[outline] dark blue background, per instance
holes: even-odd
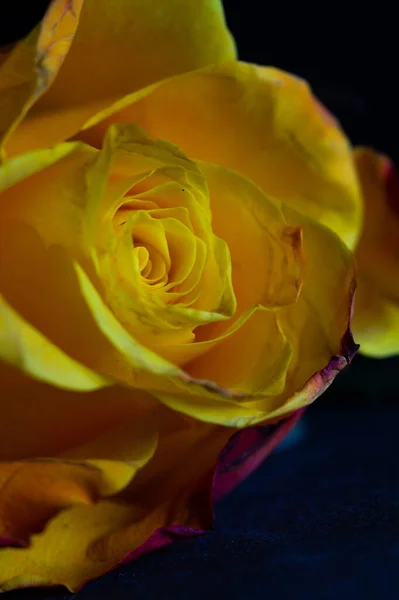
[[[282,449],[269,458],[259,470],[218,506],[215,530],[201,538],[186,540],[160,550],[97,580],[72,597],[63,590],[20,590],[4,595],[5,600],[60,600],[66,598],[120,600],[197,600],[212,596],[234,600],[274,598],[283,599],[336,600],[397,599],[399,595],[399,381],[399,358],[376,362],[357,356],[351,366],[308,411],[302,424]],[[336,113],[353,142],[371,145],[399,160],[398,119],[399,93],[396,86],[397,62],[396,21],[384,2],[376,3],[369,14],[365,8],[349,17],[350,2],[344,6],[320,4],[318,11],[300,3],[274,5],[256,0],[225,0],[225,7],[229,24],[237,40],[241,59],[264,64],[273,64],[309,79],[318,96]],[[15,0],[2,9],[0,41],[7,44],[27,32],[46,4],[45,0],[32,2],[22,10],[22,2]]]

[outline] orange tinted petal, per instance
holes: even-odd
[[[113,567],[129,553],[140,545],[159,527],[190,522],[190,526],[204,526],[203,517],[191,503],[196,493],[200,489],[202,479],[213,470],[219,453],[232,433],[228,428],[211,426],[188,419],[162,407],[159,413],[160,433],[160,446],[135,485],[131,484],[118,495],[108,499],[101,499],[94,505],[74,505],[53,517],[43,532],[32,537],[30,547],[21,549],[18,556],[13,548],[1,549],[0,586],[5,590],[28,585],[63,584],[74,591],[87,580],[98,576]],[[208,506],[202,509],[205,514]],[[81,454],[82,448],[76,451]]]
[[[148,394],[114,385],[106,388],[83,393],[74,392],[67,389],[61,389],[40,381],[35,380],[13,367],[0,362],[0,389],[2,418],[0,422],[0,460],[7,461],[40,456],[51,456],[60,455],[93,441],[106,432],[111,431],[125,423],[128,427],[133,427],[135,421],[155,408],[157,404]],[[118,455],[118,459],[122,460],[125,455]],[[100,457],[97,451],[91,455]],[[79,455],[84,458],[91,457],[87,455]],[[113,453],[109,458],[116,458]]]
[[[49,520],[61,510],[75,504],[93,504],[101,497],[115,494],[128,484],[135,471],[133,467],[126,464],[110,461],[91,461],[83,463],[39,459],[31,461],[4,463],[0,465],[0,536],[28,542],[31,534],[40,532]]]
[[[74,134],[87,119],[109,105],[110,101],[167,77],[221,61],[235,58],[234,42],[225,24],[221,0],[154,0],[147,2],[140,0],[113,0],[112,5],[106,0],[84,0],[79,19],[79,12],[81,1],[53,0],[50,10],[53,14],[65,12],[64,21],[68,19],[74,27],[78,26],[70,51],[52,86],[32,109],[7,145],[7,153],[13,154],[57,143]],[[53,34],[54,16],[50,22],[44,20],[41,25],[41,34],[46,42],[46,61],[50,64],[44,74],[48,78],[49,68],[55,68],[54,53],[62,50],[71,43],[72,34],[63,27],[63,36],[59,42],[58,35],[51,45],[49,39]],[[42,51],[36,58],[34,54],[24,67],[23,76],[29,79],[36,77],[34,72],[35,60],[45,64]],[[34,42],[28,38],[25,54],[34,47]],[[10,65],[8,72],[15,78],[15,64]],[[10,108],[15,100],[15,92],[10,97]],[[33,96],[30,106],[37,96]]]
[[[232,272],[233,286],[237,300],[238,312],[258,304],[270,309],[280,307],[295,301],[299,292],[302,281],[304,259],[301,253],[301,237],[299,228],[295,229],[287,223],[283,215],[281,202],[267,196],[250,180],[231,170],[211,164],[201,163],[201,168],[205,175],[209,189],[212,215],[212,227],[215,233],[227,243],[232,261]]]
[[[287,202],[336,231],[349,246],[353,247],[360,230],[361,205],[350,145],[338,125],[316,101],[305,82],[276,69],[235,62],[207,68],[165,81],[149,89],[139,97],[128,97],[91,120],[87,125],[89,130],[78,135],[98,146],[109,124],[116,121],[139,123],[151,137],[167,139],[177,144],[188,156],[234,169],[250,178],[262,188],[264,192]]]
[[[281,333],[280,343],[275,331],[270,331],[270,349],[275,343],[280,351],[279,355],[271,355],[276,362],[272,364],[268,343],[267,332],[263,339],[262,333],[265,323],[255,322],[251,332],[251,320],[245,324],[251,336],[240,342],[240,330],[237,331],[238,347],[244,355],[241,363],[233,351],[234,363],[239,378],[242,369],[247,363],[246,380],[254,386],[260,383],[264,388],[254,388],[252,391],[218,386],[217,372],[210,353],[208,364],[206,354],[200,360],[200,378],[187,375],[178,382],[154,393],[163,402],[175,409],[205,421],[241,428],[255,423],[273,421],[308,404],[318,397],[331,382],[340,370],[349,363],[357,348],[350,335],[352,304],[355,285],[355,268],[352,254],[339,238],[327,228],[286,206],[282,210],[289,225],[302,227],[306,265],[303,287],[297,301],[274,312]],[[222,351],[215,365],[220,365],[224,383],[228,382],[227,378],[234,379],[236,373],[223,366]],[[272,376],[265,385],[262,369],[264,364]],[[195,372],[196,360],[186,370]],[[254,357],[258,361],[254,372]],[[292,356],[287,353],[290,344]],[[246,361],[247,352],[251,360]],[[285,339],[287,346],[281,343]],[[232,334],[231,343],[235,340]]]

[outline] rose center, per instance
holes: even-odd
[[[138,240],[133,240],[134,245],[133,254],[136,258],[142,278],[150,285],[165,285],[168,281],[168,270],[163,256],[157,249],[150,245],[142,245],[142,242]]]

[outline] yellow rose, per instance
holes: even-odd
[[[63,584],[72,590],[118,564],[173,539],[209,527],[212,518],[206,498],[214,468],[214,500],[255,467],[300,415],[300,410],[319,396],[357,350],[349,330],[354,282],[353,255],[337,234],[350,246],[357,240],[361,203],[350,147],[334,121],[322,110],[303,82],[278,70],[239,63],[218,2],[210,0],[136,1],[85,0],[83,8],[79,2],[54,1],[40,26],[8,54],[0,69],[3,160],[0,169],[0,320],[1,431],[0,440],[0,586],[4,589],[43,584]],[[223,469],[230,456],[236,466]]]

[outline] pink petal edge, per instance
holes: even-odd
[[[214,525],[214,505],[233,490],[245,479],[254,472],[273,450],[278,446],[294,427],[303,415],[306,407],[296,411],[274,424],[256,426],[237,431],[230,439],[219,455],[217,463],[210,477],[205,479],[208,483],[208,489],[205,494],[201,491],[195,501],[205,503],[203,513],[205,522],[209,521],[209,527],[199,529],[181,525],[159,528],[140,546],[128,554],[107,572],[137,559],[146,554],[171,543],[179,539],[202,535]],[[341,370],[350,364],[359,347],[354,341],[350,326],[341,339],[340,354],[332,357],[326,367],[316,373],[305,383],[303,392],[312,396],[312,400],[321,395],[329,386]],[[353,301],[350,312],[353,313]]]
[[[29,543],[23,540],[18,540],[10,537],[4,536],[0,536],[0,549],[3,548],[11,547],[18,548],[25,548],[29,546]]]

